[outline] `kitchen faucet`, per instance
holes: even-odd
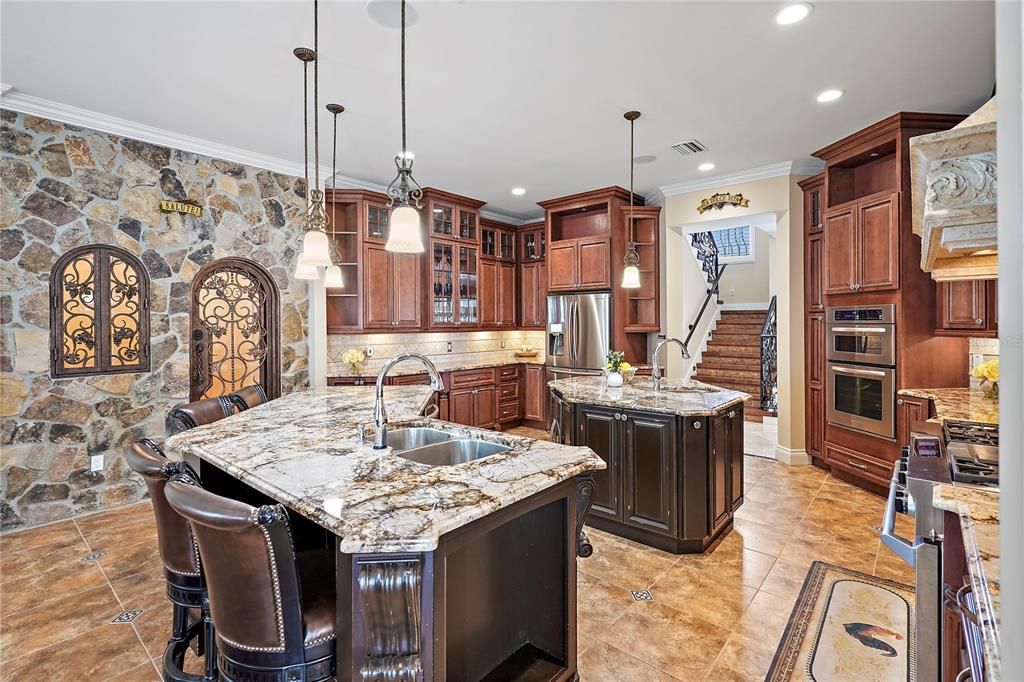
[[[663,340],[657,345],[653,353],[653,366],[652,371],[653,383],[653,387],[656,392],[661,392],[662,376],[662,371],[658,359],[659,353],[664,346],[670,342],[677,344],[680,348],[683,360],[691,359],[686,344],[677,338],[671,337]]]
[[[374,449],[383,449],[387,447],[387,429],[388,419],[383,396],[384,380],[389,371],[396,365],[408,359],[416,359],[422,362],[427,369],[430,376],[431,388],[435,391],[440,391],[444,389],[442,378],[433,362],[424,355],[417,353],[404,353],[394,357],[383,366],[377,375],[376,384],[376,396],[374,412],[374,422],[376,430]]]

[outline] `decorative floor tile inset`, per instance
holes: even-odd
[[[136,618],[142,614],[143,610],[141,609],[134,610],[126,610],[117,615],[110,623],[132,623]]]
[[[95,552],[91,552],[80,559],[81,562],[97,561],[108,553],[104,551],[97,551]]]
[[[654,597],[650,591],[645,589],[639,590],[632,590],[630,591],[635,601],[639,602],[642,601],[653,601]]]

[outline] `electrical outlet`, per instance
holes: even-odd
[[[364,348],[364,354],[365,354],[367,358],[372,358],[374,354],[374,348],[370,346],[368,346]]]
[[[104,466],[104,457],[101,453],[96,455],[92,455],[90,459],[90,472],[98,472],[103,470]]]
[[[972,369],[978,365],[982,364],[984,361],[984,355],[979,353],[971,354],[970,368]]]
[[[447,352],[452,352],[453,348],[452,342],[448,341],[450,342],[447,342]]]
[[[500,342],[500,345],[501,349],[505,349],[506,347],[506,342],[503,338]]]

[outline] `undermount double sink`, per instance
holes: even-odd
[[[408,460],[432,466],[448,466],[466,463],[510,450],[508,446],[478,439],[462,438],[453,438],[451,433],[427,427],[396,429],[387,433],[387,442],[395,454]]]

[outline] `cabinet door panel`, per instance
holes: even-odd
[[[421,324],[423,305],[421,267],[421,258],[419,254],[397,254],[392,254],[393,284],[392,300],[393,308],[392,313],[396,327],[414,329],[420,328]]]
[[[548,251],[548,262],[549,290],[576,290],[578,279],[578,251],[576,242],[565,244],[552,244]]]
[[[475,415],[475,426],[483,428],[495,428],[497,421],[497,399],[495,387],[491,386],[490,387],[474,389]]]
[[[810,385],[819,386],[823,385],[825,368],[826,336],[824,316],[820,313],[808,315],[807,320],[807,332],[805,341],[807,348],[807,380]]]
[[[497,294],[498,318],[497,322],[500,326],[515,327],[516,293],[516,268],[514,264],[508,263],[501,263],[498,267],[498,283]]]
[[[820,311],[824,309],[824,290],[825,286],[823,264],[823,237],[820,231],[816,234],[812,235],[807,238],[805,278],[805,285],[806,307],[808,311]]]
[[[676,454],[676,418],[672,416],[660,417],[653,415],[632,415],[624,422],[620,422],[620,426],[625,428],[622,457],[626,472],[624,490],[625,505],[624,516],[627,521],[639,527],[671,534],[675,532],[676,518],[674,511],[674,473]]]
[[[914,422],[926,421],[930,416],[930,400],[906,396],[899,396],[896,401],[897,429],[897,437],[899,445],[904,446],[910,444],[911,427]]]
[[[475,426],[475,408],[474,389],[462,389],[460,390],[452,390],[449,394],[449,420],[455,423],[471,426]]]
[[[729,418],[725,415],[712,418],[711,425],[709,476],[708,480],[711,528],[709,533],[714,534],[730,519],[731,504],[729,497],[728,478],[730,463],[728,458],[729,448]]]
[[[589,241],[581,240],[579,244],[578,256],[579,264],[578,283],[580,288],[609,288],[611,284],[610,263],[610,245],[607,239]]]
[[[364,284],[363,298],[364,304],[364,328],[389,328],[393,326],[391,314],[390,297],[391,278],[390,269],[390,255],[382,245],[370,244],[364,244],[363,272]]]
[[[858,223],[857,244],[860,260],[859,267],[858,292],[894,289],[898,288],[899,236],[898,193],[876,200],[863,202],[858,205]]]
[[[520,305],[520,325],[525,326],[534,326],[537,320],[536,305],[537,299],[534,292],[539,283],[537,279],[538,273],[538,263],[523,263],[520,267],[520,288],[521,292]]]
[[[545,367],[540,365],[526,365],[524,377],[524,392],[525,396],[524,419],[534,421],[544,421],[543,407],[546,389],[544,379]]]
[[[825,215],[824,239],[825,293],[849,293],[853,291],[852,287],[856,282],[855,250],[856,246],[855,241],[856,233],[855,224],[856,216],[853,207]]]
[[[608,464],[606,469],[594,472],[596,490],[591,513],[617,520],[621,518],[619,503],[619,478],[621,447],[618,441],[618,422],[614,417],[614,411],[588,407],[580,407],[577,412],[580,440],[576,444],[589,447]]]
[[[807,393],[807,420],[805,433],[807,441],[806,446],[809,456],[823,458],[822,454],[825,419],[825,395],[823,386],[809,386]]]
[[[942,282],[937,284],[936,294],[938,309],[938,320],[937,329],[942,330],[985,330],[987,313],[987,291],[986,282],[982,280]]]
[[[537,283],[532,295],[536,298],[535,305],[536,316],[535,321],[535,325],[541,327],[546,327],[547,319],[547,292],[548,288],[547,269],[546,261],[541,261],[538,265]]]
[[[497,263],[493,261],[481,260],[479,264],[479,321],[482,326],[495,326],[498,322],[498,286]]]
[[[729,479],[731,510],[734,511],[741,506],[744,498],[744,424],[743,409],[741,405],[738,409],[732,411],[728,414],[729,424],[729,435],[728,440],[730,467]]]

